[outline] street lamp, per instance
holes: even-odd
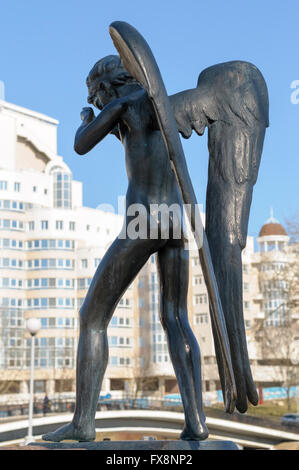
[[[33,434],[32,436],[33,406],[34,384],[34,349],[35,343],[34,338],[35,336],[41,328],[41,324],[40,319],[36,318],[29,318],[26,323],[26,327],[29,332],[31,336],[31,351],[30,374],[30,386],[29,413],[28,430],[28,434],[25,439],[24,445],[28,445],[29,443],[34,441]]]

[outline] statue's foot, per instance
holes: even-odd
[[[207,427],[204,422],[201,422],[197,427],[197,429],[191,428],[193,429],[190,428],[186,425],[183,430],[180,436],[181,441],[182,440],[204,440],[208,438],[209,434],[208,428]]]
[[[59,428],[55,432],[50,432],[42,436],[42,440],[48,441],[59,442],[63,440],[75,440],[81,442],[85,442],[94,441],[95,437],[95,431],[92,427],[88,428],[81,428],[75,427],[72,422]]]

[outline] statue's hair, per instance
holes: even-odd
[[[128,82],[137,82],[124,68],[120,58],[118,55],[109,55],[96,62],[96,63],[91,70],[87,78],[87,84],[92,79],[96,78],[100,78],[104,80],[108,80],[111,84],[116,86],[121,85]]]

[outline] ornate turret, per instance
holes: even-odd
[[[280,223],[279,221],[274,218],[273,214],[273,210],[271,207],[270,217],[261,228],[257,241],[259,245],[259,251],[262,252],[279,251],[283,250],[288,243],[289,238],[285,229]]]

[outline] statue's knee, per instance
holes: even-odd
[[[90,311],[86,308],[81,307],[80,311],[79,312],[79,317],[80,329],[81,331],[95,326],[95,322],[94,315],[92,315]]]
[[[182,329],[188,324],[188,315],[186,307],[179,308],[175,303],[169,303],[167,307],[163,311],[163,313],[160,320],[163,328],[169,335],[174,333],[172,332],[180,333]]]

